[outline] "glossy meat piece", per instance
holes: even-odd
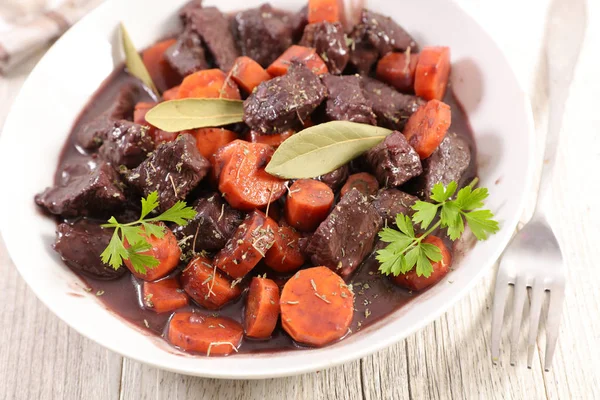
[[[194,72],[205,69],[210,67],[207,61],[202,41],[199,34],[189,27],[177,38],[177,42],[171,46],[165,51],[164,56],[169,64],[182,78]]]
[[[194,11],[195,11],[202,8],[202,4],[203,0],[192,0],[185,4],[179,11],[179,15],[184,25],[188,24],[190,20],[190,18]]]
[[[418,52],[418,46],[412,37],[391,18],[365,9],[363,9],[361,14],[360,25],[364,31],[365,37],[374,48],[378,50],[380,57],[392,51],[405,51],[409,46],[413,52]]]
[[[159,210],[164,212],[180,200],[184,200],[189,192],[194,189],[207,173],[211,164],[198,152],[195,139],[189,134],[179,135],[175,141],[162,144],[155,150],[153,154],[137,167],[129,172],[126,176],[128,182],[145,196],[154,191],[158,192]]]
[[[60,185],[49,188],[35,197],[35,201],[38,206],[45,208],[48,212],[66,217],[87,216],[104,217],[123,206],[126,200],[119,176],[112,166],[106,163],[102,163],[82,174],[72,175]]]
[[[377,117],[377,121],[378,125],[394,130],[402,131],[408,119],[417,109],[421,105],[426,102],[415,96],[407,95],[400,93],[390,86],[375,79],[367,77],[363,77],[363,85],[365,96],[371,102],[373,110]]]
[[[64,223],[58,225],[56,233],[56,239],[53,245],[54,250],[60,254],[63,261],[70,267],[79,272],[97,279],[102,279],[106,280],[115,279],[123,275],[128,270],[122,266],[116,270],[101,261],[100,255],[108,245],[113,233],[112,230],[102,228],[99,224],[86,219],[80,219],[72,224]]]
[[[110,118],[116,120],[124,119],[127,120],[132,120],[134,109],[142,94],[142,87],[136,83],[129,83],[122,86],[117,96],[110,105],[105,114]]]
[[[292,34],[292,28],[289,15],[281,11],[272,8],[270,4],[264,4],[259,7],[242,11],[235,15],[234,25],[237,33],[239,46],[242,54],[251,58],[265,68],[269,65],[293,43]]]
[[[344,278],[349,277],[371,251],[378,232],[382,225],[382,218],[373,206],[369,203],[367,198],[355,189],[348,192],[334,208],[326,220],[322,222],[310,239],[305,252],[310,255],[313,265],[326,266],[334,271]]]
[[[299,44],[303,46],[315,48],[318,54],[325,62],[331,74],[341,74],[345,68],[350,56],[350,52],[347,43],[343,28],[340,23],[321,22],[310,24],[305,27],[303,36]]]
[[[220,69],[224,71],[230,70],[236,59],[240,54],[231,31],[229,22],[226,16],[221,13],[216,7],[208,7],[204,8],[194,8],[188,13],[189,19],[189,24],[200,36],[214,58],[215,62]]]
[[[298,42],[302,38],[303,34],[305,28],[308,23],[308,6],[305,5],[302,9],[295,13],[290,16],[290,23],[292,30],[294,43]]]
[[[380,143],[366,152],[364,156],[366,163],[377,178],[380,184],[385,187],[396,187],[421,174],[423,170],[419,156],[415,150],[410,145],[402,133],[395,131],[389,135]]]
[[[104,139],[104,142],[99,150],[100,156],[110,163],[116,168],[123,165],[129,168],[135,168],[143,161],[154,148],[154,143],[151,137],[148,133],[150,127],[123,120],[115,123]]]
[[[261,83],[255,90],[244,102],[244,121],[251,129],[265,133],[273,133],[282,132],[286,130],[301,127],[303,123],[324,99],[326,95],[326,89],[319,79],[310,69],[299,63],[292,63],[287,74]]]
[[[348,178],[349,174],[349,168],[348,164],[342,166],[331,172],[316,178],[324,183],[330,187],[334,192],[340,189],[344,184]]]
[[[365,96],[361,84],[361,78],[355,75],[345,76],[338,76],[326,74],[321,78],[327,89],[328,94],[325,109],[326,119],[331,120],[348,121],[367,124],[376,125],[376,117],[372,109],[370,101]]]
[[[219,193],[211,193],[202,196],[195,201],[192,206],[197,213],[194,219],[184,226],[176,226],[173,231],[179,242],[184,255],[202,250],[211,251],[217,251],[224,247],[242,221],[243,215],[241,212],[232,208],[224,201]]]
[[[423,161],[423,174],[411,184],[411,189],[420,197],[428,200],[434,185],[439,182],[447,186],[451,181],[455,181],[460,184],[464,173],[467,169],[471,160],[471,155],[469,146],[465,139],[455,133],[451,132],[446,134],[445,138],[435,152],[428,158]]]
[[[391,226],[395,225],[395,221],[397,214],[403,214],[411,216],[414,212],[411,207],[415,202],[419,200],[417,197],[393,188],[391,189],[385,189],[380,191],[376,196],[372,203],[373,206],[377,211],[387,226]]]

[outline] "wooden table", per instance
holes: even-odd
[[[568,271],[568,287],[559,341],[552,371],[542,371],[544,338],[539,339],[533,369],[527,369],[524,348],[516,366],[509,366],[507,328],[504,337],[499,365],[492,365],[489,352],[490,310],[495,270],[490,270],[474,289],[438,320],[390,348],[365,358],[333,369],[295,377],[257,381],[230,381],[194,378],[163,371],[124,358],[105,349],[76,333],[52,314],[38,301],[18,274],[0,242],[0,358],[0,397],[4,399],[217,399],[347,399],[470,398],[563,399],[600,397],[600,269],[595,261],[600,259],[600,219],[598,171],[600,164],[600,82],[597,78],[600,64],[600,2],[590,0],[588,32],[567,106],[555,178],[555,227],[565,254]],[[546,72],[542,56],[544,23],[548,1],[526,1],[482,2],[475,0],[461,0],[461,4],[481,21],[505,51],[524,87],[530,93],[540,144],[543,140],[547,111]],[[0,127],[11,103],[34,62],[0,80]]]

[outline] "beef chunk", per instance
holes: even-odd
[[[455,133],[448,133],[434,153],[429,157],[423,161],[423,174],[418,178],[411,182],[411,191],[417,194],[418,196],[428,200],[434,185],[439,182],[447,186],[451,181],[455,181],[460,184],[461,179],[464,173],[467,169],[471,160],[470,148],[466,140]]]
[[[244,102],[244,121],[251,129],[265,133],[282,132],[286,130],[300,127],[303,121],[316,109],[326,96],[326,89],[317,76],[308,68],[300,63],[292,63],[287,74],[261,83],[257,88]]]
[[[349,168],[348,164],[346,164],[329,173],[316,178],[324,183],[330,187],[333,191],[337,191],[341,188],[348,178],[349,174]]]
[[[187,28],[178,38],[176,43],[171,46],[165,51],[164,56],[166,60],[169,64],[180,76],[184,77],[194,72],[209,68],[201,38],[197,32],[190,28]]]
[[[235,60],[239,55],[239,51],[235,42],[228,19],[215,7],[207,7],[205,8],[194,8],[188,13],[190,27],[199,34],[205,44],[210,51],[218,67],[226,72],[231,69]]]
[[[154,148],[154,143],[152,139],[148,134],[148,127],[124,120],[115,122],[112,128],[104,139],[104,144],[99,148],[99,153],[105,160],[109,162],[115,167],[123,165],[129,168],[137,167],[147,156]]]
[[[239,40],[239,46],[243,55],[250,57],[265,68],[270,64],[293,43],[292,32],[292,28],[289,20],[289,16],[285,13],[274,9],[268,4],[264,4],[258,8],[251,9],[240,12],[235,15],[235,27]]]
[[[219,193],[211,193],[201,197],[194,202],[193,207],[197,212],[196,217],[184,226],[177,226],[174,230],[175,235],[181,244],[183,253],[192,255],[192,249],[197,252],[201,250],[212,251],[217,251],[224,247],[242,221],[244,215],[239,211],[235,210],[228,205],[222,198]]]
[[[307,25],[300,43],[303,46],[315,48],[317,52],[325,62],[331,74],[341,74],[347,65],[350,55],[350,53],[343,28],[340,23],[321,22]]]
[[[322,80],[326,87],[328,92],[328,98],[326,102],[325,114],[328,120],[335,120],[348,121],[376,125],[377,120],[370,103],[365,96],[361,84],[361,78],[355,75],[345,76],[338,76],[326,74],[322,76]]]
[[[142,90],[138,84],[130,83],[123,86],[119,91],[118,95],[104,112],[96,118],[81,127],[76,133],[76,143],[84,149],[91,150],[98,148],[113,128],[116,121],[123,120],[132,120],[135,106],[142,94]]]
[[[350,43],[349,48],[350,52],[349,57],[349,63],[353,65],[356,72],[362,75],[369,75],[375,64],[378,60],[379,56],[378,50],[371,45],[362,35],[365,33],[360,30],[360,27],[356,27],[350,35]]]
[[[51,213],[66,217],[85,216],[94,216],[103,217],[121,207],[126,200],[118,174],[110,164],[102,163],[82,174],[74,174],[63,180],[62,184],[47,189],[35,197],[36,204],[46,209]]]
[[[415,150],[410,146],[405,137],[401,132],[395,131],[386,137],[384,141],[367,151],[365,155],[365,161],[382,186],[389,187],[396,187],[421,174],[423,170],[419,156]]]
[[[123,275],[127,270],[124,266],[116,270],[101,261],[100,255],[108,245],[112,235],[112,230],[103,228],[99,224],[86,219],[81,219],[72,224],[62,223],[57,228],[57,234],[55,242],[53,246],[56,252],[58,252],[63,260],[68,266],[77,271],[97,279],[102,279],[106,280],[115,279]]]
[[[378,193],[372,204],[388,227],[394,225],[397,214],[403,214],[411,216],[414,212],[411,207],[415,202],[419,200],[417,197],[401,191],[397,189],[384,189]]]
[[[294,42],[298,42],[303,35],[304,30],[308,23],[308,6],[305,6],[296,13],[291,15],[290,20],[290,24],[292,29],[293,37]]]
[[[366,98],[371,102],[373,110],[377,117],[377,121],[378,125],[394,130],[402,131],[407,120],[425,101],[415,96],[407,95],[400,93],[390,86],[375,79],[367,77],[363,77],[363,85]]]
[[[207,173],[211,165],[198,151],[194,137],[189,134],[182,134],[175,141],[162,144],[155,150],[153,154],[127,175],[128,182],[146,196],[156,190],[159,196],[159,210],[164,212],[180,200],[184,200],[190,191],[194,189]]]
[[[180,17],[185,26],[186,25],[190,22],[191,16],[194,12],[195,11],[201,9],[203,0],[191,0],[180,9],[179,14]]]
[[[368,41],[378,52],[380,57],[392,51],[405,51],[409,46],[415,52],[419,51],[416,43],[412,37],[401,27],[389,17],[364,9],[363,8],[361,15],[360,29],[364,31],[365,37]]]
[[[326,266],[345,278],[349,276],[361,263],[372,249],[376,236],[382,225],[382,219],[376,210],[358,190],[352,190],[343,196],[341,200],[334,208],[326,220],[321,223],[309,241],[306,251],[310,256],[313,264]]]

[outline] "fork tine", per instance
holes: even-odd
[[[552,287],[548,309],[548,315],[546,325],[546,344],[544,369],[549,372],[555,350],[559,331],[559,325],[562,312],[562,308],[565,292],[565,287],[564,282],[562,283],[557,282],[558,286]]]
[[[502,322],[503,322],[506,299],[508,295],[509,283],[509,279],[508,275],[499,270],[496,277],[496,280],[492,310],[492,320],[491,343],[492,362],[496,363],[499,357],[499,349],[502,329]]]
[[[530,320],[528,338],[528,351],[527,364],[528,368],[531,368],[536,342],[542,305],[545,291],[544,286],[537,279],[533,284],[531,290]]]
[[[510,362],[512,366],[516,364],[519,340],[519,332],[524,310],[524,305],[527,294],[526,282],[524,276],[519,276],[516,280],[514,287],[514,291],[513,310],[512,309],[513,319],[511,329],[511,345]]]

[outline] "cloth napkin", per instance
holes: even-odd
[[[85,14],[100,4],[104,0],[0,0],[0,73],[5,73],[15,67],[52,41],[59,37]]]

